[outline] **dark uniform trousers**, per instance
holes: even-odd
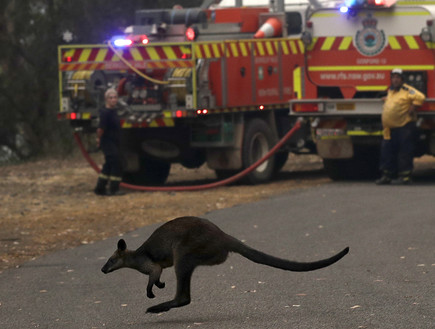
[[[411,175],[413,168],[413,162],[416,138],[417,130],[415,122],[410,122],[402,127],[391,129],[391,136],[390,140],[382,140],[381,151],[380,168],[386,176],[391,176],[397,173],[400,177],[406,177]]]
[[[102,168],[101,172],[98,178],[97,185],[95,189],[95,193],[97,194],[106,195],[106,185],[109,181],[109,194],[115,194],[119,190],[119,186],[122,180],[122,165],[120,156],[115,154],[105,155],[105,161]]]
[[[121,180],[122,173],[122,169],[120,156],[116,155],[108,155],[106,156],[105,157],[105,162],[103,165],[100,176],[104,176],[104,178],[111,180]]]

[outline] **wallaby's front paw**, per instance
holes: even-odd
[[[159,282],[161,281],[155,283],[155,285],[160,289],[166,288],[165,287],[165,283],[163,282]]]

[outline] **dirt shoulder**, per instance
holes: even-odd
[[[210,211],[259,200],[297,188],[310,187],[329,182],[322,170],[322,163],[317,156],[291,156],[283,170],[273,182],[257,186],[235,185],[208,190],[193,192],[144,192],[126,191],[127,195],[115,197],[98,197],[92,191],[96,181],[96,174],[79,155],[64,160],[48,159],[23,164],[0,167],[0,270],[19,266],[24,262],[47,253],[84,244],[88,244],[127,232],[143,226],[185,215],[200,216]],[[216,180],[214,172],[205,166],[194,170],[173,165],[167,184],[186,185],[204,184]],[[97,162],[101,164],[101,157],[96,157]]]

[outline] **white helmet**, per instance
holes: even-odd
[[[400,68],[395,68],[391,71],[391,75],[396,74],[397,74],[401,77],[403,78],[403,70]]]

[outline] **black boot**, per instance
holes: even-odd
[[[381,178],[375,181],[376,184],[379,185],[386,185],[391,183],[392,181],[391,173],[384,171],[384,172]]]
[[[104,178],[100,177],[99,177],[97,181],[97,184],[94,190],[94,193],[98,195],[107,195],[106,187],[108,180]]]
[[[399,173],[399,177],[391,182],[393,183],[391,184],[398,185],[408,185],[412,184],[411,172],[402,172],[404,173]]]
[[[108,195],[115,196],[125,195],[124,194],[124,193],[120,191],[119,192],[119,188],[121,181],[119,180],[111,180],[109,186],[109,191]]]

